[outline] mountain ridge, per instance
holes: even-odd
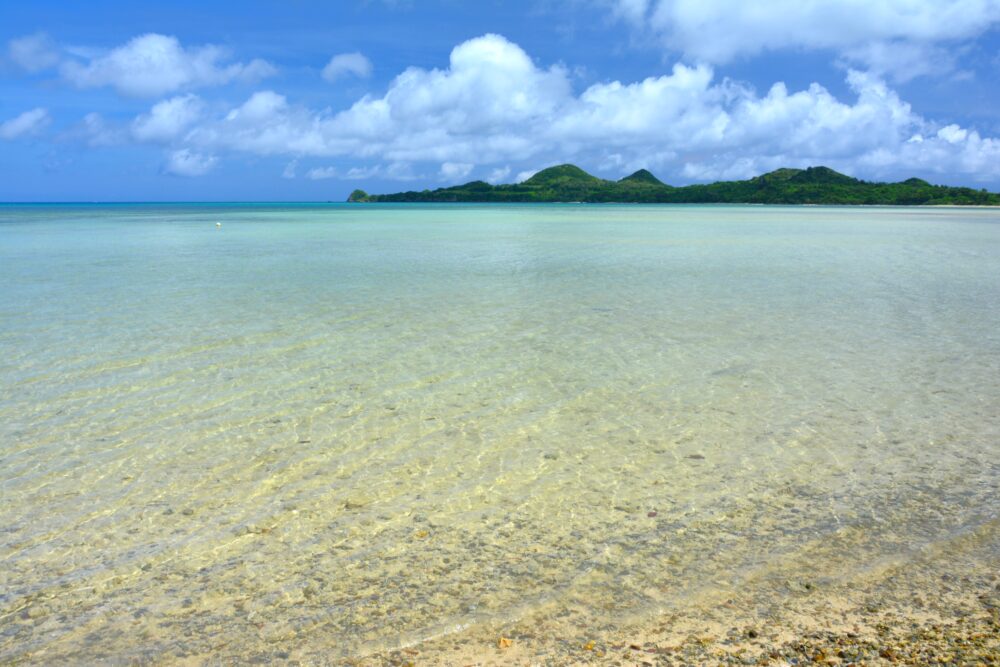
[[[616,181],[601,179],[572,164],[560,164],[539,171],[521,183],[493,185],[480,180],[459,185],[429,190],[373,195],[359,189],[351,193],[347,202],[358,203],[404,202],[513,202],[659,203],[829,204],[838,205],[1000,205],[1000,194],[964,187],[933,185],[919,178],[912,178],[896,183],[867,182],[838,172],[828,167],[782,168],[741,181],[724,181],[675,187],[664,183],[645,168]]]

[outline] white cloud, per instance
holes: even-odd
[[[187,177],[194,177],[206,174],[215,166],[218,159],[214,156],[197,153],[185,148],[169,152],[164,167],[164,171],[170,174]]]
[[[311,180],[321,180],[337,178],[339,175],[337,169],[331,166],[332,167],[313,168],[307,172],[306,177]]]
[[[493,184],[496,184],[501,182],[508,177],[511,172],[510,165],[493,169],[487,177],[486,181]]]
[[[789,0],[770,0],[764,5],[743,0],[610,0],[614,14],[635,26],[656,36],[665,47],[698,62],[721,64],[738,58],[781,49],[810,49],[833,50],[853,62],[877,71],[898,74],[900,79],[941,69],[946,63],[927,61],[927,56],[940,56],[943,52],[934,44],[975,38],[1000,21],[1000,0]]]
[[[840,100],[819,83],[795,92],[779,81],[763,94],[742,83],[716,79],[712,66],[676,64],[669,73],[635,82],[602,82],[574,95],[563,67],[538,67],[522,49],[501,37],[490,34],[456,46],[447,69],[408,69],[394,79],[383,96],[366,95],[344,111],[314,110],[294,104],[274,91],[260,91],[229,113],[187,131],[182,143],[202,153],[245,152],[261,155],[349,157],[355,160],[377,160],[386,165],[379,173],[387,178],[411,179],[432,163],[441,177],[458,180],[470,174],[473,164],[503,170],[571,160],[623,174],[640,167],[657,168],[662,178],[707,180],[751,175],[780,166],[826,165],[863,176],[914,175],[915,169],[986,180],[1000,178],[1000,160],[992,162],[997,141],[961,127],[945,128],[919,115],[879,76],[852,70],[846,74],[850,93]],[[521,172],[516,180],[523,180],[532,174]],[[925,141],[910,142],[919,133]]]
[[[154,105],[148,114],[139,115],[132,123],[131,128],[132,135],[137,141],[148,142],[169,142],[175,139],[198,119],[202,111],[203,104],[197,96],[192,94],[188,94],[162,101]]]
[[[952,124],[940,129],[937,133],[937,137],[951,144],[957,144],[966,141],[969,136],[969,132],[954,124]]]
[[[333,82],[346,75],[352,75],[361,78],[366,78],[371,75],[373,67],[371,61],[365,56],[357,51],[352,53],[345,53],[333,56],[321,73],[322,77],[329,82]]]
[[[540,170],[527,170],[519,172],[514,179],[514,183],[521,183],[529,179],[536,174]]]
[[[475,165],[468,163],[445,162],[441,164],[439,172],[440,176],[443,180],[452,180],[465,178],[471,172]]]
[[[288,179],[292,179],[296,178],[296,174],[298,163],[298,159],[292,159],[284,168],[282,172],[282,178]]]
[[[221,148],[265,154],[342,155],[377,157],[401,164],[417,160],[464,163],[499,161],[509,156],[527,158],[539,150],[532,137],[547,128],[558,109],[572,97],[566,71],[560,67],[538,69],[520,47],[497,35],[488,35],[462,43],[453,50],[448,70],[410,68],[395,78],[384,97],[365,96],[345,111],[336,113],[316,111],[290,105],[284,97],[270,91],[260,91],[220,122],[201,128],[191,140]]]
[[[345,176],[345,178],[353,180],[360,180],[370,178],[378,174],[382,171],[380,166],[376,165],[369,167],[354,167],[348,170]]]
[[[845,49],[840,59],[842,65],[849,67],[853,64],[860,64],[870,71],[879,74],[887,74],[897,81],[908,81],[920,76],[937,76],[955,72],[958,64],[952,52],[947,49],[927,44],[900,42],[879,42],[875,41]]]
[[[421,175],[415,172],[411,163],[403,161],[398,161],[390,164],[383,172],[386,178],[393,180],[407,181],[419,179]]]
[[[346,143],[340,150],[336,139],[329,130],[326,112],[315,113],[305,109],[291,106],[285,97],[272,91],[260,91],[255,93],[242,105],[232,110],[221,120],[195,128],[189,136],[191,142],[216,149],[241,151],[264,155],[325,156],[349,153]],[[351,141],[350,149],[357,149],[357,142]]]
[[[39,107],[24,112],[17,116],[0,124],[0,139],[11,140],[36,134],[46,127],[51,121],[51,117],[46,109]]]
[[[67,136],[81,140],[91,147],[105,147],[123,143],[127,137],[127,133],[125,129],[117,125],[108,122],[98,113],[92,112],[85,115],[80,123],[70,130]]]
[[[8,52],[10,59],[23,69],[32,73],[38,72],[53,67],[59,63],[60,55],[55,42],[47,35],[41,32],[8,41]]]
[[[255,59],[247,63],[226,63],[229,54],[222,47],[211,45],[189,48],[184,48],[175,37],[151,33],[136,37],[104,55],[93,57],[84,63],[73,60],[64,61],[60,68],[62,76],[80,88],[111,86],[123,95],[139,97],[157,96],[188,88],[222,85],[235,80],[255,81],[275,73],[275,68],[264,60]]]
[[[391,179],[400,180],[407,180],[412,177],[405,169],[401,170],[399,166],[385,170],[379,164],[367,167],[353,167],[343,172],[332,166],[313,168],[307,172],[306,177],[312,180],[339,179],[354,180],[362,180],[381,174]]]

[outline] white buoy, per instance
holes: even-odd
[[[221,222],[217,222],[215,223],[217,228],[221,228]]]

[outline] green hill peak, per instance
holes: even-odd
[[[574,181],[587,182],[599,181],[600,179],[591,175],[573,164],[563,164],[544,169],[538,172],[524,182],[525,185],[541,186]]]
[[[751,181],[762,181],[766,182],[781,181],[786,181],[801,173],[802,169],[788,168],[781,168],[752,178]]]
[[[639,170],[623,178],[618,182],[630,182],[647,183],[657,185],[666,185],[656,177],[649,171],[645,169],[639,169]]]
[[[858,183],[857,179],[846,175],[824,166],[817,166],[815,167],[810,167],[793,176],[790,180],[794,182],[803,183],[842,184]]]
[[[824,166],[816,166],[804,169],[786,168],[781,168],[751,179],[751,181],[774,184],[781,183],[810,184],[850,184],[859,183],[857,179],[843,174]]]

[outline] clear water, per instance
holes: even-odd
[[[1000,211],[977,209],[575,206],[0,206],[0,660],[121,660],[214,655],[261,656],[292,645],[326,656],[359,656],[488,622],[510,621],[541,608],[590,627],[607,628],[764,575],[781,577],[801,566],[828,577],[909,555],[965,532],[996,528],[1000,504]]]

